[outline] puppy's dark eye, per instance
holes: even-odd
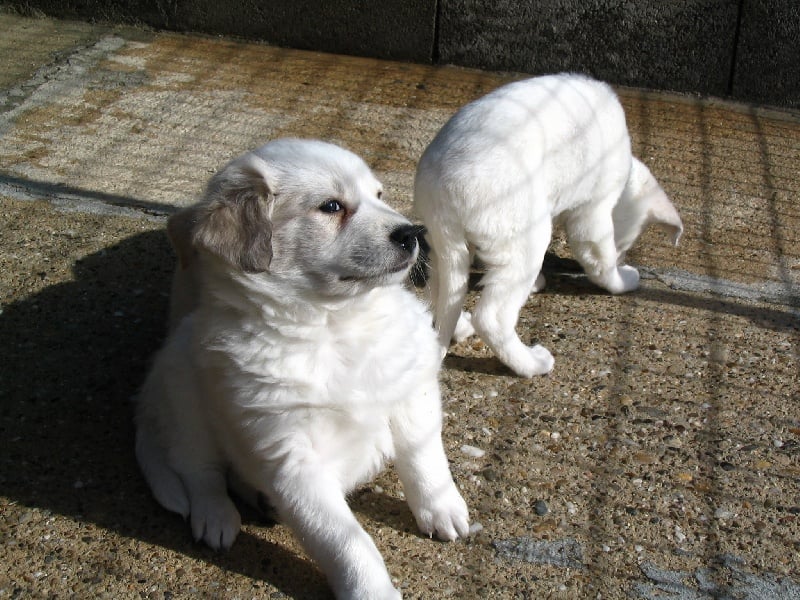
[[[380,199],[382,198],[383,191],[382,190],[378,190],[377,193],[377,198]]]
[[[319,206],[319,210],[325,213],[331,214],[340,212],[344,210],[344,206],[337,200],[333,199],[329,199]]]

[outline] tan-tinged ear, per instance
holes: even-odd
[[[206,194],[206,203],[198,207],[203,213],[196,219],[192,235],[193,245],[200,246],[246,272],[256,273],[268,270],[272,257],[272,238],[271,206],[274,196],[272,189],[273,175],[266,161],[251,153],[233,161],[211,179]]]
[[[178,257],[180,268],[187,269],[193,260],[196,253],[193,243],[193,229],[196,222],[197,207],[193,207],[185,208],[169,217],[167,224],[167,234]]]
[[[671,236],[673,245],[677,246],[680,238],[683,232],[683,224],[677,211],[661,188],[657,186],[657,189],[652,191],[648,197],[649,206],[648,211],[648,222],[664,229]]]

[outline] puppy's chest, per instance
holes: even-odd
[[[436,362],[435,347],[432,331],[422,330],[417,321],[403,319],[403,315],[380,314],[369,318],[355,316],[313,324],[303,324],[280,328],[268,327],[260,331],[230,330],[209,346],[215,348],[212,359],[226,372],[229,385],[245,388],[258,404],[271,405],[289,403],[330,404],[340,406],[383,401],[392,402],[395,397],[401,397],[419,376],[426,376]]]
[[[385,322],[381,325],[350,327],[346,325],[322,330],[304,349],[286,356],[286,364],[295,372],[303,371],[313,373],[312,382],[319,390],[323,390],[332,395],[339,393],[347,395],[372,395],[377,391],[385,391],[406,374],[418,368],[413,347],[409,340],[398,335],[391,324]]]

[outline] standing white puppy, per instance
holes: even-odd
[[[264,495],[324,572],[339,599],[399,599],[380,554],[347,505],[346,494],[378,473],[385,462],[393,458],[410,507],[422,532],[449,540],[468,534],[468,510],[451,477],[441,438],[442,417],[438,381],[439,355],[429,313],[403,283],[418,254],[416,227],[379,200],[382,187],[359,157],[336,146],[314,140],[276,140],[231,162],[213,177],[202,200],[170,218],[167,229],[181,261],[174,282],[171,332],[145,383],[138,402],[136,452],[142,470],[158,502],[189,519],[194,536],[213,548],[230,547],[240,529],[240,518],[226,487],[235,484],[246,499]]]
[[[519,375],[528,377],[549,372],[555,360],[542,345],[525,346],[514,331],[519,312],[529,294],[545,287],[540,271],[554,224],[564,226],[572,251],[591,281],[615,294],[637,289],[640,276],[635,268],[621,264],[625,253],[649,224],[665,225],[676,244],[683,230],[681,218],[645,165],[633,158],[623,109],[610,86],[583,76],[562,73],[510,83],[460,109],[442,128],[420,159],[415,182],[415,208],[427,227],[432,253],[430,290],[443,357],[452,338],[462,339],[475,330],[501,360]],[[482,282],[483,289],[472,316],[461,311],[467,290],[470,265],[475,256],[487,267]]]

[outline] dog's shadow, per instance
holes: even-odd
[[[170,283],[174,254],[163,231],[153,231],[133,236],[74,263],[72,281],[55,284],[29,297],[3,306],[0,315],[0,346],[5,354],[0,362],[0,487],[4,496],[19,506],[33,507],[116,531],[124,537],[139,539],[275,586],[290,598],[329,598],[330,592],[321,573],[306,557],[243,530],[230,552],[216,553],[192,541],[188,525],[156,504],[140,474],[134,458],[133,399],[164,336]],[[412,516],[399,500],[360,497],[356,509],[404,530]]]

